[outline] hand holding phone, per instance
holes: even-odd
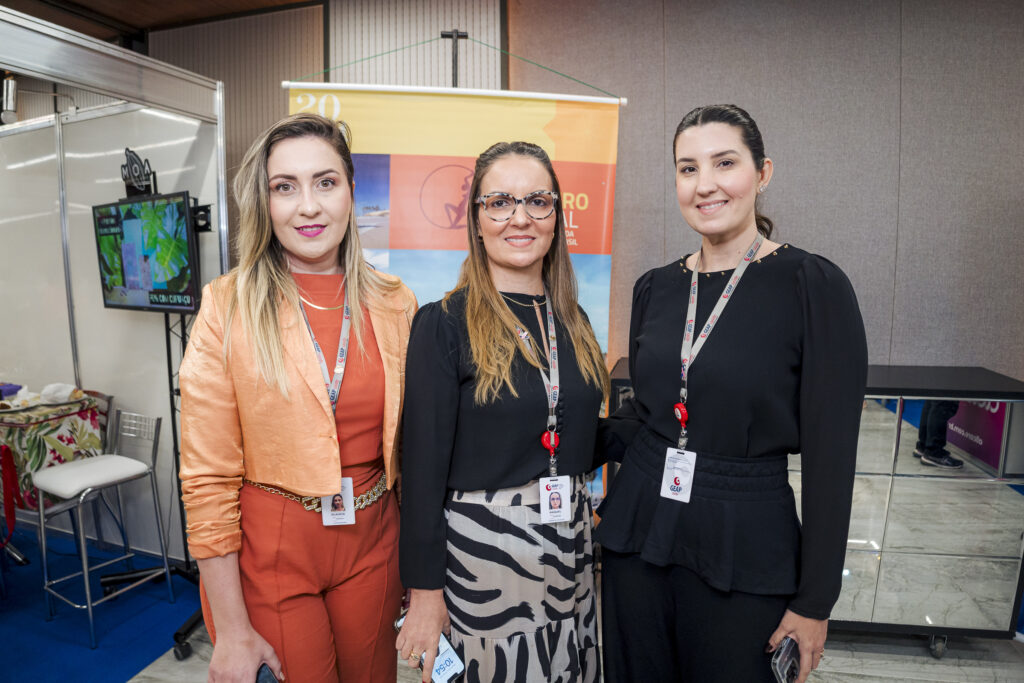
[[[447,638],[442,631],[440,635],[438,649],[433,661],[431,676],[432,683],[452,683],[464,672],[464,665]],[[404,611],[394,624],[396,631],[400,631],[404,623],[405,615]],[[417,666],[422,670],[427,653],[423,652]]]
[[[266,662],[262,663],[257,672],[256,683],[278,683],[279,680],[272,671]]]
[[[771,669],[779,683],[794,683],[799,676],[800,671],[799,648],[796,641],[787,636],[776,649],[771,661]]]

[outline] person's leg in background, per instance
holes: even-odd
[[[619,554],[604,548],[602,552],[601,595],[604,678],[607,683],[629,683],[643,681],[666,683],[682,680],[678,662],[700,654],[688,648],[688,643],[678,643],[675,634],[676,609],[686,610],[686,596],[673,596],[670,578],[671,568],[655,566],[642,560],[638,554]]]
[[[922,404],[918,432],[918,436],[914,452],[914,457],[920,457],[924,454],[928,437],[928,417],[933,407],[936,402],[932,400],[924,400]]]
[[[929,465],[945,469],[960,469],[964,462],[951,456],[945,448],[948,422],[956,413],[959,408],[959,401],[944,401],[926,401],[926,404],[931,404],[927,417],[927,433],[921,458],[922,464]],[[922,425],[925,425],[924,414],[922,411]]]

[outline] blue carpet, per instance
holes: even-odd
[[[199,607],[198,588],[184,579],[173,576],[176,603],[169,604],[165,582],[149,582],[95,608],[97,650],[89,648],[88,621],[85,610],[77,610],[58,600],[56,616],[47,622],[38,545],[34,528],[17,528],[11,542],[30,559],[31,565],[19,566],[7,560],[2,568],[6,594],[0,601],[0,643],[6,659],[0,670],[0,681],[67,681],[114,683],[127,681],[172,647],[174,631]],[[71,537],[48,535],[50,576],[64,575],[81,568]],[[65,583],[69,597],[77,602],[85,601],[80,576]],[[159,561],[148,557],[136,557],[135,568],[159,565]],[[110,573],[124,570],[122,562],[103,569]],[[103,595],[96,576],[92,589],[94,595]],[[90,562],[102,554],[90,548]]]

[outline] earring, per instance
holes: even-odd
[[[766,187],[767,186],[759,186],[758,190],[758,193],[762,193],[765,191]]]

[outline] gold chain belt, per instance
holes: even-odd
[[[277,494],[303,505],[304,509],[317,512],[322,512],[321,498],[317,496],[301,496],[286,490],[276,487],[252,481],[244,478],[243,483],[271,493]],[[387,489],[387,479],[385,471],[373,487],[356,497],[353,502],[355,509],[360,510],[367,508],[381,498]]]

